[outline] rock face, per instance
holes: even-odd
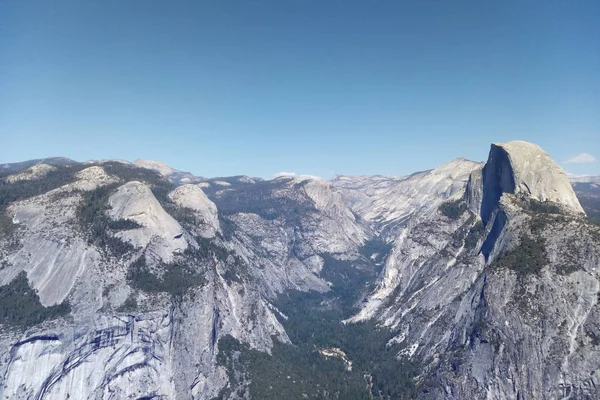
[[[172,397],[174,393],[173,383],[169,380],[171,365],[169,358],[169,336],[172,323],[170,315],[154,315],[153,317],[137,318],[126,316],[96,320],[95,330],[88,332],[74,330],[40,336],[33,336],[15,344],[11,352],[11,361],[3,378],[5,387],[2,393],[4,398],[18,399],[117,398],[139,398],[150,397],[155,393],[161,393]]]
[[[123,231],[118,233],[119,238],[132,244],[136,247],[145,248],[166,263],[173,261],[173,254],[184,250],[189,246],[183,234],[183,229],[177,221],[164,210],[148,186],[140,182],[133,181],[120,186],[108,200],[108,204],[111,208],[108,214],[113,220],[132,220],[139,224],[140,228]]]
[[[587,220],[565,174],[538,146],[523,142],[493,144],[486,165],[459,158],[433,170],[402,177],[339,177],[330,182],[312,177],[283,177],[268,181],[243,177],[208,179],[191,177],[156,162],[57,165],[44,177],[14,178],[24,167],[12,167],[0,194],[10,193],[10,204],[0,212],[0,285],[8,285],[24,270],[30,286],[39,297],[40,308],[70,303],[69,314],[51,318],[29,318],[27,325],[0,317],[0,398],[23,399],[187,399],[248,398],[253,391],[236,391],[248,384],[248,370],[229,370],[220,360],[219,340],[229,335],[255,351],[270,352],[277,341],[288,345],[293,337],[285,322],[289,318],[276,307],[278,297],[295,292],[331,293],[337,297],[325,260],[341,262],[340,283],[358,271],[353,265],[370,266],[374,281],[367,281],[347,323],[374,321],[400,349],[397,357],[419,365],[414,397],[425,399],[598,398],[600,363],[600,228]],[[353,352],[335,345],[337,352],[352,362]],[[341,365],[344,374],[352,373],[340,359],[328,357]],[[317,309],[337,306],[320,302]],[[374,383],[368,375],[361,387]]]
[[[487,258],[493,249],[506,221],[504,207],[499,207],[501,198],[505,194],[513,194],[519,198],[530,199],[545,202],[551,202],[561,207],[566,211],[580,214],[584,212],[566,174],[538,145],[521,141],[514,141],[503,144],[495,143],[491,146],[488,161],[483,170],[483,196],[481,202],[481,218],[486,225],[491,219],[491,232],[488,236],[482,248],[483,255]]]
[[[576,213],[584,213],[572,188],[568,177],[556,162],[536,144],[520,141],[513,141],[504,144],[498,143],[492,144],[488,160],[483,172],[484,195],[481,213],[482,219],[487,222],[492,211],[496,206],[500,197],[504,193],[509,193],[541,201],[550,201],[562,205],[569,210]]]
[[[216,233],[220,230],[218,212],[216,205],[207,197],[198,185],[186,184],[177,188],[169,194],[169,198],[176,204],[181,207],[193,210],[195,214],[199,219],[200,224],[202,225],[200,234],[206,237],[214,237]]]
[[[477,169],[472,172],[463,198],[467,206],[462,215],[447,217],[440,209],[413,217],[401,232],[386,263],[381,279],[375,290],[366,297],[359,312],[350,321],[359,321],[374,318],[398,333],[394,341],[405,345],[402,355],[425,362],[424,374],[436,384],[420,394],[419,398],[446,399],[480,398],[497,399],[520,398],[597,398],[597,380],[600,352],[595,343],[598,320],[600,277],[596,269],[600,255],[599,229],[581,217],[581,208],[570,186],[564,184],[564,174],[537,146],[519,142],[506,145],[493,145],[482,176]],[[551,202],[559,207],[539,210],[531,207],[531,199]]]
[[[48,164],[41,163],[33,166],[24,170],[19,173],[11,175],[5,180],[11,184],[20,180],[27,180],[38,179],[44,176],[48,173],[56,170],[56,167]]]
[[[88,247],[83,239],[72,229],[64,229],[74,222],[77,205],[81,200],[80,191],[92,190],[97,187],[116,182],[116,177],[110,176],[100,167],[90,167],[75,174],[75,180],[71,183],[34,197],[13,203],[8,211],[13,217],[13,222],[23,229],[19,249],[2,256],[9,266],[0,270],[0,281],[6,285],[21,271],[26,271],[33,287],[38,291],[42,305],[49,306],[60,303],[65,299],[86,267],[94,268],[99,259],[99,253],[94,249]]]
[[[56,182],[66,183],[42,194],[17,200],[6,211],[17,228],[9,241],[0,235],[1,266],[0,277],[3,285],[10,283],[20,271],[26,271],[29,283],[37,291],[42,306],[50,306],[68,301],[71,306],[70,318],[45,321],[34,326],[12,327],[0,337],[0,348],[2,352],[0,397],[28,399],[101,398],[137,398],[210,399],[216,397],[229,380],[225,369],[217,365],[217,340],[228,334],[259,351],[270,351],[274,341],[289,342],[272,302],[277,295],[287,290],[328,290],[328,284],[317,274],[322,265],[320,251],[339,251],[352,258],[367,235],[341,197],[325,182],[302,183],[291,180],[263,184],[262,199],[273,206],[268,217],[225,207],[226,231],[221,228],[218,207],[195,184],[176,187],[161,201],[152,193],[157,182],[123,181],[142,174],[132,173],[131,166],[112,163],[111,172],[123,172],[122,177],[108,174],[102,165],[87,164],[76,170],[58,169],[68,176]],[[107,221],[95,235],[101,235],[99,240],[89,236],[87,226],[81,226],[79,210],[88,192],[98,191],[91,201],[100,201],[102,190],[109,191],[104,203],[94,205],[100,214],[93,218]],[[246,189],[258,183],[242,176],[226,186],[235,197],[221,200],[223,206],[229,201],[242,202],[258,212],[264,207]],[[202,279],[181,294],[178,287],[169,287],[169,279],[180,279],[178,285],[187,285],[182,270],[202,275]],[[121,254],[108,245],[115,239],[133,246]],[[145,265],[137,281],[131,276],[132,266],[144,259]],[[288,205],[309,210],[306,214],[289,214]],[[14,190],[28,193],[22,181],[13,180]],[[221,194],[212,193],[218,201]]]
[[[395,238],[400,228],[415,215],[429,209],[434,209],[443,201],[457,194],[462,194],[471,173],[482,168],[482,164],[461,158],[452,161],[436,169],[429,171],[419,172],[406,177],[384,177],[380,176],[370,177],[338,177],[333,181],[333,185],[340,190],[354,212],[360,216],[384,236],[390,231],[390,241]]]
[[[150,160],[138,159],[133,162],[137,166],[154,170],[158,171],[162,175],[166,177],[177,171],[163,162]]]
[[[13,174],[13,175],[30,167],[40,164],[45,164],[55,166],[62,166],[75,165],[79,163],[68,158],[60,157],[53,157],[55,158],[38,159],[30,160],[22,162],[16,163],[12,163],[4,164],[0,165],[0,173],[4,175],[6,173]]]
[[[141,159],[137,159],[132,163],[136,166],[156,171],[161,175],[173,183],[178,185],[196,183],[204,180],[203,178],[197,177],[190,173],[181,171],[174,169],[163,162],[159,161]]]

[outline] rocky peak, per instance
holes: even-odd
[[[341,191],[347,203],[355,213],[373,226],[375,230],[392,239],[396,236],[410,218],[426,210],[436,210],[440,203],[454,196],[463,194],[471,173],[477,170],[481,170],[482,164],[459,157],[433,170],[418,172],[404,177],[380,176],[338,177],[332,182],[335,188]]]
[[[490,219],[491,215],[503,193],[508,193],[541,201],[550,201],[562,205],[566,210],[576,213],[584,213],[582,208],[572,188],[568,177],[559,165],[543,150],[537,145],[522,141],[513,141],[506,143],[492,143],[488,159],[483,171],[483,197],[481,209],[482,220],[486,223]]]
[[[50,172],[56,170],[56,167],[48,164],[40,163],[26,169],[16,174],[8,176],[5,182],[12,183],[23,180],[32,180],[41,178]]]
[[[172,168],[165,163],[160,161],[149,160],[143,159],[138,159],[133,162],[136,166],[148,169],[154,170],[160,173],[162,176],[167,177],[177,171]]]
[[[171,262],[173,258],[173,253],[185,250],[188,244],[182,234],[183,230],[177,221],[165,211],[146,184],[135,181],[131,181],[119,187],[110,197],[108,203],[111,208],[107,214],[114,220],[132,220],[139,224],[142,228],[121,231],[117,236],[123,240],[130,243],[136,247],[150,246],[152,252],[158,255],[165,262]]]
[[[219,230],[219,220],[217,206],[209,199],[198,185],[186,184],[177,188],[170,193],[169,194],[169,199],[179,206],[182,207],[193,210],[203,224],[202,236],[213,237]]]
[[[135,166],[155,171],[177,186],[187,184],[200,182],[204,179],[196,176],[191,173],[178,170],[171,167],[164,162],[144,159],[138,159],[133,162]]]

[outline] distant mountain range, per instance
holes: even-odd
[[[528,142],[493,143],[486,164],[458,158],[438,168],[402,177],[368,176],[339,176],[329,181],[311,177],[282,176],[269,180],[244,176],[207,178],[176,170],[161,162],[111,160],[80,162],[58,157],[0,165],[0,398],[21,399],[582,399],[600,398],[600,186],[598,177],[569,177],[541,148]]]

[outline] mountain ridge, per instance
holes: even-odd
[[[459,158],[437,168],[403,177],[337,177],[331,180],[285,177],[265,181],[242,176],[205,179],[192,184],[163,165],[149,169],[113,160],[60,166],[28,179],[1,178],[0,193],[0,311],[14,300],[29,306],[8,312],[0,329],[0,395],[12,398],[144,398],[161,396],[174,399],[301,398],[487,398],[500,399],[516,397],[555,398],[566,384],[577,385],[577,395],[584,395],[600,384],[591,373],[600,367],[600,353],[593,344],[600,335],[599,284],[600,229],[575,207],[574,190],[543,163],[498,165],[493,145],[486,165]],[[489,186],[507,168],[512,169],[513,185]],[[547,364],[524,375],[521,365]],[[593,210],[593,191],[586,196],[585,211]],[[347,358],[323,357],[335,350]],[[550,190],[554,181],[561,185],[557,195]],[[523,181],[529,190],[516,190]],[[70,383],[84,379],[84,387]]]

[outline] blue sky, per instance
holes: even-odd
[[[438,166],[458,156],[485,161],[491,141],[526,140],[539,144],[560,163],[587,152],[577,163],[563,164],[566,170],[578,174],[600,174],[600,135],[600,2],[596,0],[518,1],[263,1],[5,0],[0,2],[0,163],[60,155],[80,160],[115,158],[131,160],[139,158],[163,160],[173,167],[207,177],[240,174],[268,177],[282,170],[328,177],[338,174],[405,174]]]

